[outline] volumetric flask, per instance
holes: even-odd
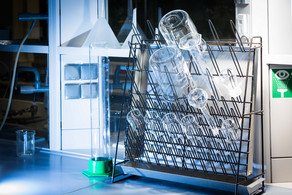
[[[128,113],[126,118],[130,125],[132,129],[135,134],[135,136],[139,136],[143,135],[144,129],[144,118],[141,112],[137,109],[134,109],[129,112]]]
[[[151,56],[149,62],[152,69],[157,82],[162,92],[163,97],[167,100],[170,101],[186,97],[190,90],[195,89],[195,84],[192,79],[189,70],[185,61],[180,51],[177,47],[168,46],[155,51]]]
[[[209,126],[212,131],[213,135],[215,136],[219,134],[219,131],[214,120],[207,110],[205,106],[206,106],[208,98],[208,94],[207,93],[204,89],[199,88],[195,88],[188,96],[188,100],[189,104],[195,108],[196,108],[200,109],[206,120]]]
[[[35,131],[33,130],[17,130],[16,133],[16,155],[20,157],[32,156],[34,154],[35,150]]]
[[[227,141],[231,142],[232,141],[239,141],[240,134],[240,130],[239,129],[235,123],[234,120],[230,119],[227,119],[222,122],[221,131],[222,131],[224,136],[227,140]]]

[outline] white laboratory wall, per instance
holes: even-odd
[[[268,9],[269,17],[269,53],[272,54],[288,55],[292,55],[292,45],[291,47],[292,41],[292,15],[291,8],[292,4],[291,0],[279,0],[275,1],[271,0],[268,3],[269,11]]]

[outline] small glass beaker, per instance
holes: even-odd
[[[23,157],[30,156],[34,155],[35,149],[35,131],[33,130],[29,130],[26,129],[22,130],[17,130],[16,133],[16,155],[19,157]]]

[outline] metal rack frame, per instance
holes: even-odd
[[[178,126],[175,135],[171,136],[159,125],[154,130],[143,126],[143,135],[136,135],[130,126],[126,131],[125,152],[125,160],[120,163],[116,163],[120,133],[121,129],[119,124],[113,174],[117,168],[124,174],[143,176],[208,187],[221,188],[238,193],[254,193],[259,190],[264,190],[263,131],[262,63],[262,37],[254,37],[249,41],[247,37],[240,37],[232,20],[230,24],[235,36],[236,42],[224,42],[220,40],[213,23],[209,20],[209,25],[215,41],[207,44],[209,71],[210,78],[218,78],[221,68],[216,57],[227,53],[238,78],[244,80],[244,87],[243,94],[235,98],[222,96],[215,81],[209,78],[209,83],[212,89],[212,94],[207,103],[207,110],[216,123],[217,128],[221,126],[222,120],[232,118],[240,128],[240,141],[227,142],[221,132],[217,137],[213,135],[201,111],[190,106],[186,99],[177,99],[173,102],[168,102],[163,99],[150,67],[139,60],[140,52],[146,52],[150,55],[157,49],[161,48],[164,42],[160,40],[160,36],[154,33],[154,29],[147,20],[153,40],[143,40],[135,28],[136,33],[129,44],[130,48],[129,61],[127,68],[127,76],[125,80],[124,97],[129,94],[130,102],[124,101],[120,115],[120,121],[123,114],[133,109],[139,109],[144,115],[147,110],[156,110],[161,116],[166,113],[173,112],[180,118],[187,114],[192,114],[197,120],[201,128],[194,131],[191,140],[186,137]],[[260,173],[253,173],[254,136],[256,116],[260,124],[260,129],[255,129],[261,133],[261,144],[262,156]],[[188,53],[183,53],[188,59],[189,70],[192,76],[201,76],[197,65]],[[111,181],[115,182],[120,179],[114,173]],[[127,83],[131,84],[131,90],[127,92]],[[240,55],[245,56],[245,61],[238,59]],[[258,56],[260,63],[255,63]],[[173,85],[171,79],[168,84]],[[146,83],[146,88],[141,85]],[[259,92],[259,98],[255,95]]]

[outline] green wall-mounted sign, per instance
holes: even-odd
[[[292,69],[272,69],[272,98],[292,98],[292,78],[291,80],[292,74]]]

